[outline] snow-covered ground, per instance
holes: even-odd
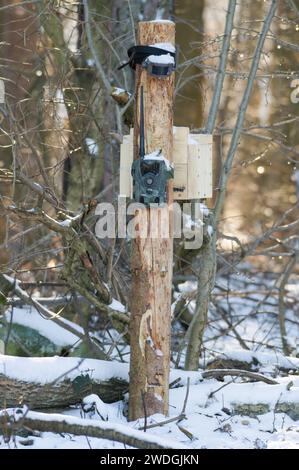
[[[277,295],[274,285],[273,295],[265,295],[270,283],[265,287],[261,279],[251,283],[238,275],[229,286],[220,280],[215,291],[215,300],[212,304],[208,329],[205,336],[205,354],[200,365],[204,368],[215,357],[225,357],[245,363],[254,363],[258,372],[277,381],[276,386],[260,382],[248,382],[247,378],[226,376],[223,381],[202,378],[201,372],[188,372],[178,369],[171,371],[171,381],[181,378],[170,392],[169,418],[158,414],[148,418],[146,435],[153,440],[159,438],[171,447],[175,444],[178,448],[185,446],[192,449],[211,448],[231,449],[256,448],[260,449],[299,448],[299,358],[287,358],[282,355],[281,341],[277,316]],[[117,377],[127,380],[128,376],[128,364],[116,362],[117,355],[112,354],[113,363],[88,359],[64,358],[58,357],[41,360],[50,362],[47,371],[38,367],[39,359],[5,358],[5,373],[13,377],[20,377],[43,383],[69,371],[69,378],[87,370],[91,371],[94,379]],[[26,437],[16,436],[7,442],[0,436],[0,448],[63,448],[124,449],[124,444],[97,438],[45,432]],[[126,417],[126,401],[105,405],[96,395],[85,398],[83,405],[65,410],[61,413],[65,420],[79,419],[83,422],[107,423],[116,427],[123,425],[129,434],[144,427],[143,420],[128,423]],[[298,342],[298,284],[290,283],[286,300],[286,311],[288,338],[295,352]],[[264,414],[245,413],[241,415],[239,405],[255,405],[261,403],[269,408]],[[185,294],[190,293],[190,313],[194,307],[192,293],[196,286],[190,282],[180,286],[180,291]],[[40,334],[47,332],[54,340],[56,328],[47,330],[40,319],[34,318]],[[184,419],[174,419],[181,416],[188,388],[188,395]],[[281,403],[288,403],[287,413],[278,411]],[[4,356],[0,357],[0,375],[3,369]],[[60,329],[57,341],[64,345]],[[183,365],[184,356],[182,352],[178,364]],[[16,322],[22,322],[19,312],[15,317]],[[158,426],[151,426],[172,419],[172,421]],[[225,288],[230,290],[230,296],[223,294]],[[246,296],[240,295],[246,284]],[[181,340],[185,331],[178,329]],[[127,346],[120,346],[121,351],[127,351]],[[172,355],[175,361],[179,350]],[[70,343],[73,338],[68,337],[66,343]],[[235,326],[229,328],[229,322]]]
[[[211,448],[232,449],[255,448],[294,448],[299,449],[299,421],[293,421],[287,414],[270,412],[253,418],[248,416],[230,415],[230,399],[237,396],[239,400],[255,396],[255,389],[259,388],[260,384],[247,384],[229,385],[218,392],[209,400],[208,395],[224,385],[214,380],[210,380],[190,387],[185,419],[179,422],[174,422],[149,429],[146,433],[150,436],[159,436],[165,440],[169,439],[169,447],[172,447],[175,441],[178,449],[183,445],[192,449]],[[0,448],[69,448],[118,449],[125,448],[123,444],[106,440],[87,437],[85,436],[59,435],[47,432],[36,436],[18,437],[8,443],[1,441]],[[109,418],[109,424],[126,425],[128,434],[133,429],[143,428],[143,419],[128,424],[123,414],[123,404],[119,402],[114,404],[101,407],[99,412],[102,417]],[[175,417],[179,415],[182,409],[186,391],[186,387],[181,387],[170,391],[170,417]],[[83,414],[81,409],[76,408],[64,411],[65,415],[79,417],[84,420],[88,419],[101,421],[99,414],[95,412]],[[276,387],[266,384],[262,389],[262,395],[268,395],[270,402],[277,398],[278,390],[273,390],[273,396],[269,387]],[[148,426],[165,421],[165,417],[161,415],[155,415],[148,419]],[[293,393],[299,401],[299,380],[297,377],[297,386]]]

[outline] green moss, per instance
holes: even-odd
[[[272,409],[268,403],[247,404],[243,403],[232,403],[233,413],[235,414],[254,417],[258,415],[264,414],[270,412],[270,411],[274,412],[273,407]],[[277,403],[275,407],[275,413],[284,413],[288,415],[291,419],[295,420],[299,420],[299,401],[297,402],[287,402]]]
[[[6,353],[10,355],[24,356],[28,355],[37,356],[51,356],[59,353],[61,348],[54,344],[48,339],[35,330],[29,327],[17,324],[13,324],[10,331],[10,336]],[[0,330],[0,337],[4,342],[7,336],[8,327],[2,327]]]
[[[269,404],[265,403],[252,404],[234,403],[232,405],[234,414],[249,416],[253,417],[257,415],[268,413],[270,411],[270,407]]]

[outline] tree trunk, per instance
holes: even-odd
[[[132,284],[131,317],[130,329],[131,333],[131,353],[129,419],[134,420],[145,415],[150,415],[156,413],[168,414],[168,392],[170,349],[171,294],[173,248],[171,214],[169,206],[152,209],[145,208],[138,210],[135,220],[140,232],[147,226],[147,236],[154,227],[169,227],[169,235],[163,237],[160,232],[155,237],[151,235],[146,238],[142,235],[135,238],[132,243]],[[158,79],[151,76],[141,67],[137,65],[136,76],[136,87],[134,141],[134,158],[138,157],[139,114],[138,110],[141,84],[144,90],[146,154],[161,148],[165,158],[172,162],[173,136],[173,95],[174,79],[173,75],[164,79]],[[175,43],[175,25],[171,22],[140,22],[138,44],[148,45],[158,43]],[[168,204],[172,203],[172,187],[171,182],[168,186]],[[150,213],[156,221],[150,220]]]
[[[190,339],[188,345],[186,360],[186,368],[190,370],[195,370],[198,368],[199,358],[208,311],[209,301],[214,282],[214,277],[213,273],[216,267],[216,245],[217,239],[216,232],[226,195],[228,179],[231,172],[234,159],[238,146],[246,113],[251,95],[267,33],[269,29],[277,7],[277,2],[272,0],[270,7],[264,21],[263,20],[261,31],[256,42],[256,46],[251,64],[247,82],[241,102],[239,111],[232,135],[226,159],[223,165],[220,182],[220,188],[211,223],[214,231],[210,241],[207,245],[205,256],[202,260],[203,265],[208,263],[206,280],[205,277],[203,286],[199,275],[198,294],[196,305],[196,310],[189,328],[188,335]]]
[[[185,370],[198,370],[199,358],[201,354],[204,332],[207,324],[208,316],[208,311],[211,292],[214,285],[216,266],[216,257],[215,234],[209,235],[207,232],[204,237],[204,241],[201,249],[200,266],[198,273],[198,283],[196,301],[196,307],[187,333],[188,343],[186,355],[185,366]]]

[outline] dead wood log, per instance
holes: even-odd
[[[127,364],[99,360],[67,357],[42,357],[36,358],[8,356],[4,355],[0,357],[0,407],[13,407],[25,404],[32,409],[57,409],[80,403],[85,396],[93,393],[99,396],[104,402],[111,403],[122,399],[128,388],[128,368]]]
[[[207,365],[207,369],[239,369],[247,371],[257,372],[261,369],[266,369],[273,372],[273,375],[277,375],[277,372],[281,372],[287,374],[291,372],[294,373],[299,373],[299,359],[295,357],[285,356],[279,353],[256,353],[248,351],[241,351],[240,355],[237,351],[236,357],[234,354],[222,354],[209,361]]]
[[[128,390],[128,382],[125,380],[111,377],[110,379],[101,381],[94,379],[89,374],[83,375],[78,372],[78,376],[71,378],[64,378],[56,382],[52,382],[43,384],[12,378],[0,373],[0,407],[13,407],[25,404],[31,409],[57,409],[66,407],[80,403],[85,396],[95,392],[105,403],[112,403],[122,399],[124,395]],[[202,373],[203,378],[221,378],[226,375],[246,377],[255,380],[262,381],[268,384],[276,384],[276,381],[257,373],[234,369],[230,370],[222,369],[220,370],[209,370]]]
[[[68,378],[55,383],[42,384],[21,380],[13,379],[0,373],[0,408],[13,407],[25,404],[31,409],[56,409],[63,408],[80,403],[85,396],[95,392],[105,403],[112,403],[121,400],[128,389],[128,383],[121,379],[113,378],[100,382],[94,380],[88,376],[80,375],[72,380]]]
[[[202,377],[205,378],[215,378],[217,379],[225,377],[223,376],[228,376],[243,377],[252,379],[256,381],[261,381],[268,384],[275,385],[279,383],[275,380],[258,373],[245,370],[235,369],[213,369],[206,371],[202,372]]]
[[[122,443],[136,448],[151,449],[187,448],[184,445],[159,436],[151,435],[124,425],[78,418],[59,414],[52,414],[32,412],[25,412],[23,415],[23,410],[16,410],[21,412],[14,416],[11,412],[0,414],[0,430],[2,429],[6,436],[13,433],[17,434],[19,430],[25,427],[36,431],[47,432],[52,432],[61,434],[65,433],[105,439]],[[14,419],[17,415],[17,420]]]

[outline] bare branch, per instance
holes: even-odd
[[[229,376],[247,377],[253,379],[257,381],[261,381],[267,383],[267,384],[276,385],[278,384],[278,382],[261,374],[249,371],[236,369],[214,369],[202,372],[202,377],[205,378],[217,378],[226,376],[231,375]]]
[[[257,43],[250,70],[245,90],[241,102],[236,124],[234,128],[228,152],[221,176],[219,193],[215,207],[214,216],[214,227],[216,227],[223,206],[226,188],[232,165],[239,142],[245,116],[249,101],[252,91],[265,40],[278,5],[278,0],[272,0],[268,13],[266,17],[260,34]]]
[[[212,133],[214,129],[217,115],[224,81],[228,55],[230,46],[232,30],[233,30],[233,21],[237,2],[234,0],[230,0],[227,13],[226,20],[225,30],[223,38],[222,49],[220,56],[220,62],[216,77],[215,86],[213,97],[209,113],[206,129],[206,133]]]

